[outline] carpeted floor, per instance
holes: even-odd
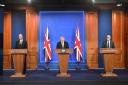
[[[127,71],[123,69],[124,70],[114,70],[114,72],[118,74],[118,77],[104,78],[99,75],[104,72],[102,71],[104,70],[91,70],[77,71],[73,70],[75,71],[70,71],[68,72],[72,75],[71,76],[70,78],[60,78],[56,77],[56,75],[58,72],[59,71],[55,71],[51,70],[53,71],[49,71],[45,70],[47,71],[41,70],[29,70],[26,72],[27,76],[28,77],[22,78],[10,78],[10,76],[15,72],[12,70],[5,70],[3,75],[0,79],[0,81],[47,81],[45,82],[50,81],[88,81],[93,80],[91,81],[98,80],[102,81],[106,80],[110,81],[121,80],[121,81],[123,80],[125,81],[126,80],[127,82],[128,78],[128,71]]]

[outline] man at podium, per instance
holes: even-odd
[[[60,38],[60,40],[57,44],[56,48],[59,49],[64,49],[69,48],[68,41],[67,43],[62,35]]]
[[[18,40],[16,42],[15,49],[27,49],[28,48],[27,41],[26,42],[23,38],[23,36],[21,32],[18,37]],[[26,59],[25,57],[24,67],[23,71],[24,69],[23,73],[25,74],[26,68]]]
[[[26,41],[22,39],[24,38],[23,37],[22,33],[20,33],[17,41],[16,42],[15,48],[18,49],[27,49],[27,45],[28,46]]]
[[[103,43],[102,48],[115,48],[114,42],[111,40],[111,35],[107,35],[107,38],[106,39]]]
[[[61,35],[60,40],[57,44],[55,51],[55,53],[59,54],[58,55],[59,67],[59,73],[55,76],[60,77],[70,77],[71,75],[67,72],[68,66],[68,64],[69,54],[72,53],[72,49],[69,49],[69,47],[68,42],[65,41],[63,35],[62,37]]]
[[[104,66],[105,73],[102,73],[101,76],[106,77],[115,77],[118,75],[114,73],[113,72],[113,56],[114,56],[119,53],[119,50],[117,49],[115,49],[115,47],[114,43],[111,39],[111,35],[107,35],[107,37],[105,41],[104,41],[101,49],[100,50],[100,54],[101,52],[103,56]]]

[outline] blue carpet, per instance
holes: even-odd
[[[72,75],[71,76],[70,78],[60,78],[56,77],[56,75],[58,72],[59,71],[55,71],[51,70],[53,71],[49,70],[51,71],[37,70],[27,70],[26,75],[27,73],[27,77],[23,78],[10,78],[10,76],[15,72],[12,70],[4,70],[3,76],[0,78],[0,81],[81,81],[96,80],[101,80],[99,81],[106,80],[110,81],[119,80],[128,80],[128,71],[127,71],[123,69],[124,70],[114,70],[114,72],[118,74],[118,77],[104,78],[99,75],[105,71],[101,70],[91,70],[75,71],[70,71],[68,72]]]

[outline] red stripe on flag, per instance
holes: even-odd
[[[79,30],[77,26],[76,32],[76,36],[74,48],[75,48],[77,52],[75,52],[79,54],[76,54],[76,58],[79,63],[82,56],[82,50],[80,38],[79,34]]]
[[[48,36],[48,26],[47,26],[45,35],[44,42],[44,47],[46,55],[45,56],[45,62],[49,61],[48,60],[48,59],[51,60],[52,58],[51,50],[49,37]]]

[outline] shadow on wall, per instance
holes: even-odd
[[[3,71],[3,33],[0,33],[0,75],[2,75]]]
[[[0,41],[0,74],[1,76],[3,72],[3,38],[2,34],[0,34],[0,40],[1,42],[2,41],[1,43]]]
[[[0,75],[4,74],[3,73],[3,49],[0,49]]]
[[[3,27],[4,15],[3,10],[0,9],[0,76],[3,72]]]

